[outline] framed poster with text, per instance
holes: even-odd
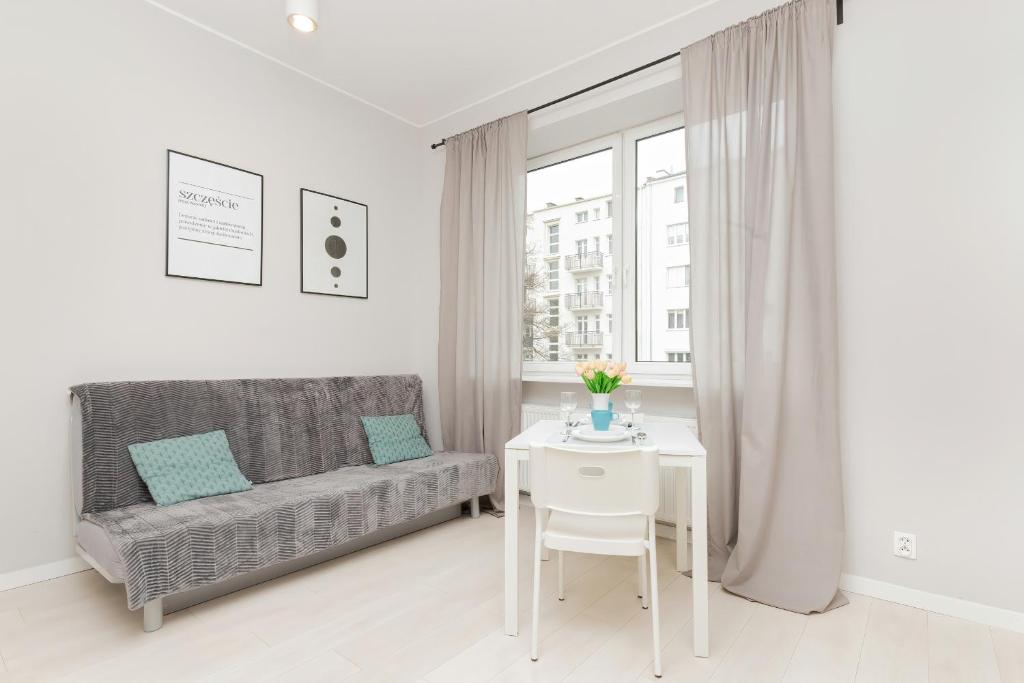
[[[214,281],[238,283],[258,286],[262,284],[263,210],[263,176],[258,174],[168,149],[167,169],[167,238],[166,275]]]
[[[368,295],[368,205],[304,188],[300,190],[300,292],[367,299]]]

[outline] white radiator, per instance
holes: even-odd
[[[660,480],[660,497],[661,503],[657,516],[657,520],[674,524],[676,511],[675,480],[676,468],[662,468]],[[521,415],[523,430],[541,420],[560,420],[561,416],[557,407],[532,404],[523,404]],[[643,422],[680,422],[686,424],[688,428],[696,432],[697,426],[695,419],[664,416],[647,415],[643,414]],[[518,485],[521,492],[529,492],[529,463],[520,463]]]

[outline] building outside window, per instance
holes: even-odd
[[[529,160],[527,182],[527,253],[545,253],[538,266],[546,264],[547,285],[540,291],[527,290],[526,295],[538,303],[529,309],[542,311],[541,323],[547,327],[541,345],[554,327],[558,332],[558,342],[548,353],[525,355],[523,380],[565,372],[568,379],[574,376],[570,361],[609,357],[629,361],[631,373],[640,380],[645,372],[661,381],[668,378],[688,383],[688,336],[677,332],[689,325],[689,257],[685,192],[685,142],[680,115]],[[549,228],[566,221],[574,223],[572,239],[555,241],[559,258],[555,260]],[[624,203],[619,216],[613,216],[613,195],[621,194]],[[683,188],[682,201],[677,201],[679,187]],[[672,311],[671,328],[664,326]],[[546,232],[531,229],[541,225]]]
[[[690,283],[689,272],[689,265],[683,265],[679,266],[672,266],[667,268],[667,276],[666,274],[667,287],[688,287]]]
[[[684,309],[674,309],[668,311],[668,329],[672,330],[681,329],[689,329],[689,308]]]
[[[674,203],[684,203],[686,200],[686,192],[685,185],[681,185],[674,188]]]
[[[555,222],[547,226],[548,234],[548,253],[557,255],[559,252],[559,223]]]
[[[666,225],[667,243],[668,246],[674,246],[685,245],[689,243],[689,234],[688,223],[678,223]]]

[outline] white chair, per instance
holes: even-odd
[[[535,511],[534,585],[533,590],[531,659],[537,662],[539,642],[539,608],[541,555],[543,547],[558,551],[558,598],[564,599],[563,551],[637,557],[640,571],[640,594],[646,606],[649,569],[649,600],[653,627],[654,675],[661,678],[660,638],[655,525],[655,516],[659,503],[659,465],[657,448],[631,448],[627,450],[587,450],[531,443],[529,467],[531,498]]]

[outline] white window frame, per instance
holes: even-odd
[[[559,254],[560,244],[560,224],[558,220],[554,220],[545,223],[547,244],[547,251],[543,256],[550,258],[550,256]],[[556,248],[554,252],[550,251],[552,247]]]
[[[612,333],[602,332],[613,336],[614,358],[626,360],[636,386],[692,387],[692,364],[663,361],[636,361],[636,223],[635,208],[636,202],[635,169],[636,141],[684,127],[682,114],[677,114],[604,137],[528,159],[526,171],[532,171],[611,148],[613,157],[613,179],[610,215],[604,217],[612,219],[612,236],[616,248],[611,255],[613,270],[612,308],[615,321]],[[576,383],[575,361],[523,361],[522,381]]]
[[[688,221],[668,224],[666,227],[666,246],[670,247],[679,246],[689,246],[689,232]],[[674,234],[670,233],[670,228],[681,228]],[[680,240],[681,236],[685,239]]]

